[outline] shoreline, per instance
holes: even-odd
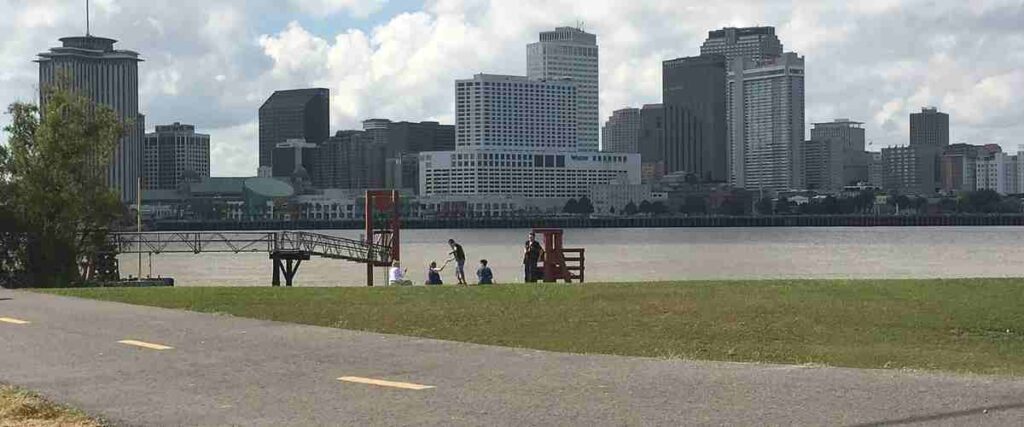
[[[786,227],[931,227],[954,226],[1024,226],[1024,214],[996,214],[992,215],[973,214],[969,215],[920,215],[908,216],[843,215],[731,216],[649,217],[569,217],[535,218],[516,217],[504,218],[402,219],[402,229],[500,229],[555,228],[575,229],[584,228],[763,228]],[[340,220],[298,220],[230,221],[153,221],[146,223],[148,231],[184,231],[283,230],[361,230],[366,226],[361,218]]]

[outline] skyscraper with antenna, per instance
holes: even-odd
[[[115,39],[91,36],[91,23],[89,19],[89,2],[86,0],[86,35],[59,38],[62,45],[38,54],[39,73],[40,107],[45,111],[47,91],[53,86],[82,95],[96,104],[110,107],[128,127],[125,135],[119,142],[113,157],[107,167],[107,184],[120,195],[122,201],[129,202],[136,199],[137,181],[141,175],[142,151],[146,118],[139,112],[139,91],[138,64],[143,61],[135,51],[114,49]]]

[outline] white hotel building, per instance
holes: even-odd
[[[456,81],[456,151],[422,152],[420,156],[420,196],[458,195],[511,195],[542,199],[564,199],[588,196],[592,186],[614,182],[640,184],[640,159],[638,154],[582,152],[578,149],[578,118],[577,89],[572,79],[555,79],[535,80],[520,76],[478,74],[472,79]]]

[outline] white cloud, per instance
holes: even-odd
[[[347,11],[352,16],[364,18],[381,9],[388,0],[290,0],[290,3],[301,11],[308,14],[316,16],[324,17],[336,14],[343,11]]]

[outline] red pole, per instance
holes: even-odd
[[[369,189],[365,194],[364,210],[365,220],[365,238],[368,246],[366,270],[367,274],[367,287],[373,287],[373,262],[372,258],[373,254],[372,247],[374,242],[373,239],[373,225],[372,210],[373,196]]]
[[[393,260],[400,260],[400,203],[399,192],[396,190],[392,190],[392,203],[393,207],[392,216],[392,253],[391,255]]]

